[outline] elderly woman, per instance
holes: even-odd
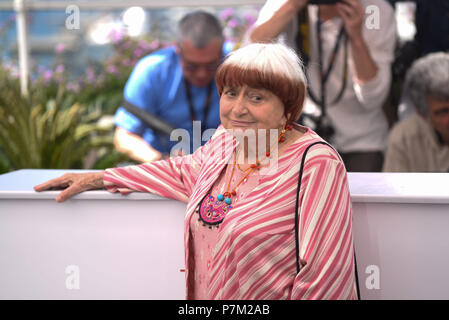
[[[306,85],[301,63],[295,53],[281,44],[251,44],[230,54],[218,70],[216,78],[220,97],[220,115],[222,124],[207,143],[190,155],[129,167],[110,169],[100,173],[69,174],[35,187],[38,192],[50,188],[69,187],[56,198],[59,202],[84,190],[106,187],[109,191],[126,193],[132,191],[149,192],[186,202],[185,229],[185,252],[187,299],[354,299],[356,295],[354,269],[352,227],[352,212],[346,170],[339,156],[331,147],[321,144],[313,145],[308,153],[303,167],[300,190],[298,186],[302,155],[308,147],[322,139],[311,130],[295,123],[301,112],[305,95]]]
[[[383,171],[394,172],[449,172],[449,53],[433,53],[419,59],[415,62],[407,73],[404,85],[404,100],[416,111],[400,122],[392,130],[389,139]]]

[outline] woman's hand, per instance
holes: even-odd
[[[34,190],[37,192],[48,190],[55,190],[66,189],[58,195],[56,199],[57,202],[63,202],[71,197],[84,191],[95,189],[100,189],[104,187],[103,179],[104,173],[102,170],[102,172],[86,173],[82,173],[78,174],[74,173],[67,173],[57,178],[53,179],[41,184],[34,187]]]

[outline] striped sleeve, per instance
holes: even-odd
[[[355,286],[353,252],[352,223],[352,208],[345,166],[338,160],[320,156],[311,157],[314,150],[310,150],[311,159],[306,165],[301,186],[301,198],[299,228],[299,250],[302,268],[295,278],[292,291],[291,299],[355,299]]]
[[[203,150],[203,146],[192,154],[180,157],[175,157],[164,160],[126,167],[109,169],[105,170],[104,179],[104,184],[107,190],[111,192],[115,192],[119,191],[123,194],[127,194],[133,191],[146,192],[153,193],[165,197],[185,202],[186,204],[198,177],[201,166]]]

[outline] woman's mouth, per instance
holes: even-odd
[[[255,123],[253,122],[245,121],[235,120],[231,120],[231,124],[234,126],[244,127],[249,126]]]

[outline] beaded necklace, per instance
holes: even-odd
[[[232,197],[236,197],[238,188],[252,172],[261,168],[261,161],[256,160],[256,164],[252,164],[247,169],[243,170],[241,169],[236,160],[236,152],[234,149],[234,161],[230,177],[227,185],[226,192],[219,194],[216,200],[210,193],[206,195],[201,204],[197,209],[199,216],[199,221],[202,221],[204,226],[208,225],[210,229],[215,225],[218,229],[220,223],[222,223],[226,215],[232,207]],[[285,133],[293,128],[288,124],[281,132],[277,142],[270,151],[266,152],[264,160],[271,157],[271,154],[276,146],[280,143],[285,142]],[[231,191],[230,187],[236,165],[242,172],[247,172]]]

